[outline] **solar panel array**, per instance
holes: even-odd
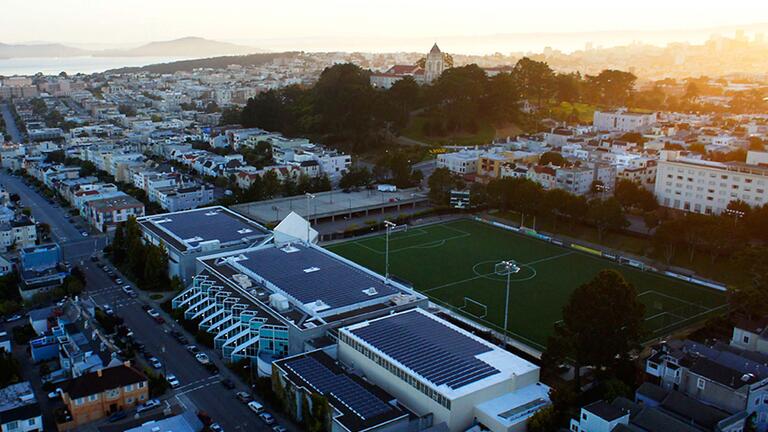
[[[367,325],[350,331],[384,353],[434,384],[439,386],[444,384],[453,389],[457,389],[500,372],[495,368],[475,357],[493,349],[417,311],[411,311],[371,322]]]
[[[152,220],[161,221],[165,219],[171,220],[157,224],[187,243],[194,248],[200,241],[217,240],[226,243],[246,238],[251,238],[265,235],[269,233],[262,229],[258,225],[248,222],[242,218],[231,214],[220,209],[198,209],[196,210],[158,216]],[[194,238],[199,238],[198,240],[190,241]]]
[[[251,252],[246,256],[250,259],[238,262],[242,265],[268,280],[302,303],[310,303],[319,299],[332,308],[347,306],[370,300],[400,293],[399,289],[386,284],[373,276],[321,252],[298,245],[293,245],[298,251],[289,254],[278,248],[270,248]],[[375,288],[375,294],[365,293],[371,288]],[[314,268],[318,270],[305,271]]]
[[[334,373],[323,364],[314,358],[307,356],[286,363],[285,367],[291,370],[312,386],[318,392],[326,396],[332,395],[358,416],[365,420],[386,413],[392,409],[388,404],[375,396],[369,391],[346,375]]]

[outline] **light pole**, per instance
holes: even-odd
[[[394,232],[398,232],[407,229],[407,225],[398,225],[388,220],[384,220],[385,230],[386,234],[385,235],[386,240],[385,243],[385,279],[388,283],[389,279],[389,242],[390,234]]]
[[[314,199],[316,196],[313,194],[309,193],[305,193],[306,198],[306,202],[307,214],[306,212],[307,220],[307,243],[308,245],[311,241],[310,236],[311,229],[310,208],[310,200]]]
[[[515,274],[520,271],[520,267],[512,260],[507,260],[496,263],[494,271],[497,275],[506,276],[506,293],[504,317],[504,328],[505,348],[508,343],[508,318],[509,306],[510,284],[510,279],[512,274]]]

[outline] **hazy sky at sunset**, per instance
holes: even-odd
[[[731,0],[726,3],[684,0],[605,1],[601,0],[560,0],[538,1],[500,0],[390,0],[380,1],[358,0],[89,0],[2,0],[0,19],[0,43],[43,41],[88,44],[135,44],[195,35],[212,39],[251,44],[268,40],[310,40],[314,38],[334,40],[343,45],[346,38],[361,38],[372,52],[386,47],[377,45],[376,39],[438,38],[446,36],[477,36],[510,33],[584,32],[626,30],[651,31],[751,24],[768,21],[768,1]]]

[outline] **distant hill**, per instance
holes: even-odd
[[[277,58],[289,58],[297,56],[299,52],[285,52],[281,53],[261,53],[237,56],[221,56],[208,58],[176,61],[174,62],[154,64],[140,67],[128,67],[110,70],[104,73],[130,73],[143,72],[163,74],[171,74],[177,72],[186,72],[202,68],[224,68],[230,65],[251,66],[265,64]]]
[[[42,57],[68,57],[90,55],[88,51],[59,44],[50,43],[38,44],[6,44],[0,43],[0,58],[19,58]]]
[[[132,49],[96,51],[92,55],[102,57],[204,57],[228,55],[240,55],[263,52],[255,48],[228,43],[215,41],[197,37],[186,37],[184,38],[167,41],[152,42]]]

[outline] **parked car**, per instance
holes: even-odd
[[[125,287],[124,285],[121,289],[125,294],[132,297],[135,293],[133,289],[130,286],[126,285]]]
[[[177,339],[179,343],[185,345],[189,342],[187,338],[185,336],[181,335],[177,338]]]
[[[56,400],[60,398],[61,396],[61,390],[62,389],[58,388],[53,391],[49,393],[48,394],[48,399],[51,400]]]
[[[230,389],[234,389],[235,387],[235,383],[230,379],[225,379],[221,381],[221,383],[225,388]]]
[[[205,353],[199,352],[194,356],[199,363],[204,365],[209,363],[210,361],[209,357]]]
[[[160,369],[162,368],[162,364],[159,359],[155,357],[152,357],[148,359],[149,364],[155,369]]]
[[[187,351],[188,351],[194,355],[198,354],[200,352],[198,348],[194,345],[189,345],[187,346],[186,347]]]
[[[217,423],[213,423],[208,427],[211,432],[222,432],[225,430]]]
[[[275,423],[275,419],[274,418],[271,414],[266,412],[262,412],[259,416],[262,421],[267,425],[271,425]]]
[[[6,322],[13,322],[22,319],[22,316],[18,314],[14,314],[6,319]]]
[[[167,381],[171,388],[178,388],[180,385],[180,383],[176,376],[172,374],[168,374],[166,377],[166,381]]]
[[[123,284],[123,280],[120,278],[116,278],[115,281],[116,284],[121,285]]]
[[[251,401],[247,404],[249,409],[251,409],[254,413],[258,414],[262,412],[264,410],[263,406],[259,403],[255,401]]]
[[[109,422],[112,423],[119,421],[126,418],[128,414],[124,411],[118,411],[110,416],[108,419]]]
[[[159,400],[157,399],[152,399],[139,406],[136,408],[137,413],[141,413],[147,411],[148,411],[157,407],[161,404]]]
[[[287,432],[287,429],[281,425],[277,424],[272,427],[272,431],[275,432]]]
[[[156,311],[155,310],[150,308],[150,309],[147,310],[147,312],[152,318],[156,318],[160,316],[160,314]]]
[[[81,235],[84,237],[88,237],[88,233],[84,231],[80,233],[82,234]]]
[[[246,403],[250,402],[252,399],[251,395],[247,392],[244,391],[240,391],[236,393],[236,396],[241,402]]]
[[[104,313],[111,316],[114,315],[114,311],[110,306],[105,304],[105,305],[102,306],[102,311],[103,309]]]

